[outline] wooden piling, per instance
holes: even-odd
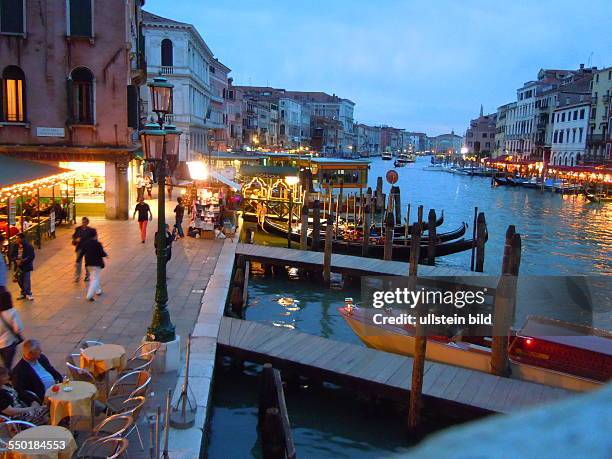
[[[309,211],[308,206],[305,202],[301,210],[300,247],[301,250],[308,250],[308,223]]]
[[[476,230],[476,239],[475,243],[476,247],[475,262],[475,272],[483,272],[484,270],[485,248],[485,244],[487,236],[487,229],[485,215],[483,212],[480,212],[477,217]]]
[[[416,320],[415,339],[413,361],[411,387],[409,405],[409,418],[408,423],[409,431],[414,432],[420,427],[420,414],[422,402],[422,391],[424,372],[424,367],[426,352],[426,344],[425,327],[420,322],[419,318],[425,316],[424,303],[418,303],[415,310],[417,314]],[[411,290],[416,290],[417,284],[417,271],[420,252],[421,225],[417,222],[412,227],[408,287]]]
[[[327,222],[325,237],[324,257],[323,276],[325,285],[330,285],[331,277],[331,265],[332,249],[333,227],[332,219],[330,217]]]
[[[473,220],[472,235],[472,240],[473,242],[471,250],[470,271],[474,271],[475,265],[475,253],[476,247],[477,229],[477,225],[478,207],[475,207],[474,210]]]
[[[384,260],[392,260],[393,244],[394,228],[395,224],[394,219],[393,212],[389,211],[386,217],[384,237]]]
[[[408,245],[409,232],[410,226],[410,215],[411,207],[410,202],[407,206],[407,211],[405,223],[404,240],[404,245]]]
[[[433,266],[435,263],[435,256],[437,237],[436,218],[436,214],[435,209],[430,209],[428,216],[428,246],[427,250],[428,264]]]
[[[423,205],[419,205],[418,208],[418,214],[417,214],[419,226],[419,232],[422,233],[423,231],[423,215],[424,211],[423,209]]]
[[[394,197],[395,219],[398,225],[401,224],[401,190],[399,186],[395,186]]]
[[[320,246],[321,217],[320,200],[315,200],[313,204],[313,230],[312,237],[311,250],[318,251]]]
[[[514,225],[510,225],[507,230],[502,265],[502,273],[498,285],[494,302],[493,321],[493,333],[491,351],[491,373],[500,376],[510,376],[510,370],[508,357],[509,333],[514,320],[516,299],[517,277],[519,272],[521,253],[521,239],[520,234],[516,233]]]
[[[371,215],[370,211],[371,203],[371,195],[366,193],[365,200],[365,205],[363,205],[363,216],[362,239],[362,256],[367,258],[369,249],[369,241],[371,221]]]
[[[288,220],[287,243],[287,248],[291,248],[292,231],[293,215],[293,195],[292,190],[289,190],[288,195]]]
[[[334,238],[337,239],[339,226],[339,220],[340,214],[342,210],[343,200],[343,183],[344,182],[340,181],[340,189],[337,202],[336,209],[335,223],[334,234]]]

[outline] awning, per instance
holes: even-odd
[[[288,166],[273,166],[251,165],[241,165],[239,172],[241,175],[250,177],[261,176],[283,177],[290,176],[297,176],[299,172],[299,169],[294,167]]]
[[[241,191],[241,185],[233,181],[221,174],[215,171],[210,171],[210,173],[211,177],[225,184],[238,191]]]
[[[0,188],[10,187],[15,185],[28,183],[33,181],[72,172],[70,170],[57,167],[50,164],[24,160],[8,156],[0,155]]]

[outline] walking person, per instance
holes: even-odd
[[[146,234],[148,221],[154,219],[148,204],[144,202],[144,198],[140,197],[134,211],[133,218],[135,219],[138,213],[138,221],[140,229],[141,237],[141,242],[144,244],[146,240]]]
[[[178,238],[184,238],[184,234],[182,226],[185,211],[185,207],[183,204],[183,198],[178,196],[177,201],[177,205],[174,210],[175,216],[176,217],[174,226],[178,234]]]
[[[86,298],[90,301],[94,301],[94,295],[100,295],[104,292],[101,287],[101,270],[105,267],[104,258],[108,256],[104,250],[102,244],[98,241],[97,236],[88,241],[84,246],[83,249],[86,267],[91,271],[91,279],[87,291]]]
[[[89,220],[87,217],[83,217],[81,226],[77,227],[74,232],[72,238],[72,243],[75,247],[76,256],[75,273],[75,282],[79,282],[80,279],[83,261],[83,246],[90,240],[97,237],[97,230],[89,226]],[[89,272],[86,265],[85,282],[89,281]]]
[[[152,192],[153,182],[151,178],[147,174],[144,179],[145,183],[145,188],[149,199],[152,199]]]
[[[6,368],[10,370],[12,366],[13,361],[17,346],[23,341],[22,333],[23,327],[18,311],[13,308],[12,298],[10,292],[0,285],[0,356]]]
[[[143,175],[138,174],[136,179],[137,199],[137,200],[144,199],[145,186],[145,182],[142,176]]]
[[[31,301],[34,300],[31,289],[31,272],[33,271],[34,267],[33,263],[35,258],[35,252],[33,247],[27,240],[23,233],[19,233],[17,236],[17,244],[15,252],[13,255],[13,260],[16,266],[18,283],[21,290],[21,295],[16,299],[20,300],[27,299]]]

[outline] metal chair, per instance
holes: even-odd
[[[16,420],[12,420],[4,416],[3,415],[0,424],[0,450],[5,451],[7,450],[9,440],[18,433],[28,428],[35,427],[35,424],[26,421]]]
[[[128,438],[135,430],[137,435],[141,448],[144,452],[144,446],[141,435],[140,430],[138,426],[138,421],[141,411],[144,406],[146,402],[146,398],[143,396],[136,396],[138,397],[127,398],[119,407],[119,413],[112,413],[114,414],[129,415],[134,419],[134,423],[130,430],[126,433],[125,437]]]
[[[136,349],[129,358],[124,370],[139,371],[149,367],[157,352],[160,348],[162,344],[155,342],[145,342]]]
[[[83,381],[91,383],[95,385],[98,382],[92,373],[85,369],[79,367],[67,361],[65,363],[69,373],[72,380],[79,381]]]
[[[142,371],[134,371],[120,376],[110,388],[107,399],[107,413],[115,412],[116,414],[125,400],[140,396],[146,396],[146,392],[151,382],[151,376],[149,372],[144,370]]]
[[[126,453],[129,443],[126,438],[118,437],[112,437],[110,438],[103,438],[97,439],[88,443],[84,443],[77,453],[77,458],[86,459],[98,458],[115,459],[120,457]]]
[[[98,425],[94,427],[91,435],[85,439],[79,452],[90,444],[102,439],[117,438],[123,438],[133,425],[134,420],[133,420],[132,416],[125,414],[116,414],[108,417],[102,420]]]
[[[81,350],[86,349],[86,348],[98,345],[103,345],[104,343],[99,341],[93,340],[84,340],[80,343],[79,348]]]

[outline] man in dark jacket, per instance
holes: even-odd
[[[174,233],[170,231],[170,227],[167,223],[165,226],[165,234],[166,256],[166,264],[170,261],[172,254],[172,244],[175,239]],[[154,242],[155,252],[157,256],[158,253],[158,232],[156,232]]]
[[[94,295],[101,295],[102,291],[100,278],[102,269],[105,267],[104,258],[108,256],[96,236],[84,243],[82,250],[84,254],[86,268],[90,271],[92,277],[88,287],[86,296],[89,301],[94,301]]]
[[[17,236],[17,244],[16,249],[13,253],[13,260],[15,264],[17,272],[18,285],[20,286],[21,294],[17,299],[20,300],[27,299],[31,301],[34,299],[31,289],[31,273],[34,269],[33,264],[35,257],[35,252],[33,247],[27,240],[23,233],[19,233]]]
[[[36,395],[40,401],[44,400],[44,396],[47,389],[53,385],[62,381],[62,376],[50,363],[46,356],[42,354],[40,342],[34,339],[28,339],[23,344],[23,357],[15,366],[12,371],[12,380],[13,386],[19,394],[22,400],[30,404],[33,398],[28,391]]]
[[[75,275],[75,283],[80,280],[83,256],[83,247],[86,242],[96,237],[97,233],[96,229],[89,226],[89,220],[87,217],[83,217],[81,226],[76,228],[72,237],[72,242],[75,247],[76,256]],[[86,266],[85,281],[89,281],[89,272]]]

